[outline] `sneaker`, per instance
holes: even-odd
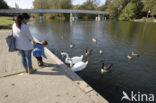
[[[36,72],[38,70],[31,68],[29,68],[29,74],[32,74]]]
[[[44,66],[43,62],[41,63],[39,63],[38,66]]]

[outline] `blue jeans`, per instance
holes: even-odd
[[[22,63],[25,68],[26,68],[29,67],[27,68],[32,68],[32,64],[31,55],[32,50],[24,51],[25,50],[20,50],[20,53],[22,57]]]

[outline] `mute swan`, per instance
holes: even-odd
[[[128,55],[127,57],[130,61],[132,58],[132,56]]]
[[[132,51],[131,55],[134,56],[138,57],[140,55],[133,52],[135,51]]]
[[[112,64],[104,65],[104,63],[102,63],[101,74],[103,74],[105,72],[109,72],[111,67],[114,65]]]
[[[94,38],[92,38],[92,42],[96,43],[94,42],[98,41]]]
[[[77,71],[81,71],[86,68],[86,67],[88,63],[88,61],[84,62],[80,61],[80,62],[74,64],[73,67],[71,63],[72,68],[71,66],[71,69],[72,71],[76,72]]]
[[[83,55],[82,55],[79,57],[77,56],[70,58],[68,53],[62,51],[61,54],[62,56],[66,56],[65,63],[71,64],[72,62],[74,64],[78,62],[82,61],[83,57]]]
[[[103,52],[101,49],[99,52],[102,56]]]

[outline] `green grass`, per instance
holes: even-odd
[[[14,23],[13,18],[14,17],[10,17],[2,16],[0,18],[0,29],[11,29],[12,24]]]

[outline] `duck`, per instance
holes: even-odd
[[[71,64],[73,63],[70,64],[71,68],[71,70],[75,72],[84,70],[86,67],[88,63],[88,61],[85,62],[81,61],[79,62],[78,62],[73,65]]]
[[[70,48],[73,48],[75,45],[72,43],[70,43]]]
[[[63,52],[62,50],[61,54],[62,56],[66,56],[65,63],[69,64],[73,63],[74,64],[78,62],[82,61],[83,57],[83,56],[82,54],[79,58],[79,56],[75,56],[71,58],[70,58],[68,53],[67,52]]]
[[[103,53],[103,51],[101,50],[99,52],[101,56]]]
[[[94,42],[94,43],[98,41],[94,38],[92,38],[92,42]]]
[[[101,74],[104,74],[105,72],[109,72],[110,70],[113,65],[114,64],[110,64],[106,65],[103,63],[102,62]]]
[[[138,54],[133,51],[132,51],[131,55],[137,57],[140,55]]]
[[[132,56],[128,55],[127,57],[130,61],[132,58]]]
[[[87,50],[86,48],[85,50],[85,56],[87,56],[91,54],[93,50],[94,49]]]

